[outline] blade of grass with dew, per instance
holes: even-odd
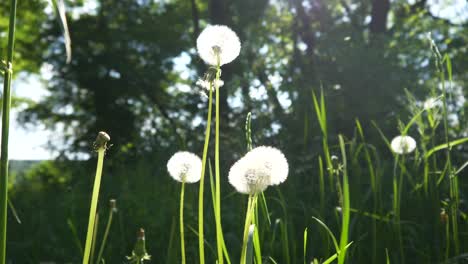
[[[201,176],[199,184],[199,193],[198,216],[198,224],[199,252],[199,256],[200,264],[205,264],[204,237],[204,179],[206,167],[207,158],[209,142],[210,137],[212,113],[213,86],[213,82],[210,82],[209,98],[208,103],[208,109],[206,126],[204,143],[202,161],[202,169]]]
[[[340,253],[338,257],[338,264],[345,264],[347,246],[348,242],[349,223],[350,215],[350,199],[348,179],[347,166],[347,162],[345,145],[343,137],[339,134],[339,141],[341,152],[343,165],[343,197],[342,220],[342,227],[340,241]]]
[[[7,58],[5,63],[4,78],[2,112],[1,150],[0,157],[0,237],[0,264],[5,264],[6,262],[7,227],[7,214],[8,192],[8,169],[9,165],[8,154],[9,132],[11,100],[11,87],[13,71],[13,58],[15,35],[17,0],[11,0],[8,30],[8,35]]]

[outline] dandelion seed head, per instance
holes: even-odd
[[[200,86],[202,88],[206,89],[208,92],[210,89],[210,82],[206,80],[202,79],[198,79],[198,82],[197,80],[196,85]],[[216,89],[218,87],[222,87],[224,85],[224,81],[222,80],[215,81],[217,80],[213,81],[213,88]]]
[[[271,185],[277,185],[285,181],[287,177],[289,168],[287,161],[282,152],[275,148],[271,147],[262,146],[254,149],[249,152],[232,166],[229,173],[229,182],[238,192],[246,194],[253,194],[261,192]]]
[[[178,152],[173,155],[169,160],[167,164],[167,169],[171,177],[176,180],[180,182],[192,183],[200,181],[201,175],[202,163],[200,158],[196,155],[190,152],[182,151],[183,152]]]
[[[223,25],[209,25],[202,31],[197,39],[197,48],[199,55],[207,64],[212,65],[217,65],[217,56],[219,56],[220,61],[220,65],[226,64],[234,60],[238,56],[240,52],[241,44],[239,39],[235,32],[228,27]]]
[[[396,136],[391,142],[391,148],[395,153],[400,154],[406,154],[410,153],[414,151],[416,147],[416,142],[412,137],[408,136]]]

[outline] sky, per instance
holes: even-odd
[[[45,129],[44,125],[22,127],[16,119],[21,108],[11,110],[10,127],[9,156],[10,160],[38,160],[51,159],[55,158],[57,154],[47,149],[47,144],[50,139],[50,144],[59,143],[53,140],[52,132]],[[456,23],[460,23],[468,19],[468,1],[464,0],[429,0],[431,14],[449,19]],[[47,95],[47,91],[38,75],[28,75],[20,74],[13,82],[12,93],[17,96],[28,98],[34,101],[39,101]],[[93,12],[96,8],[95,1],[89,1],[93,4],[86,5],[82,10],[78,10],[72,14],[75,17],[82,13]],[[176,60],[176,70],[181,73],[189,71],[184,60],[181,60],[178,64]],[[47,78],[47,69],[41,71],[42,77]]]

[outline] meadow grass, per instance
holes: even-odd
[[[174,215],[160,215],[158,220],[170,222],[166,263],[174,263],[175,259],[190,263],[198,257],[200,263],[230,263],[232,251],[241,264],[282,263],[358,263],[369,259],[374,263],[415,263],[420,260],[450,263],[462,258],[463,246],[466,242],[467,216],[461,209],[459,174],[468,166],[468,161],[457,167],[452,159],[453,148],[468,141],[466,137],[452,140],[449,131],[449,112],[447,99],[452,85],[452,65],[448,56],[442,56],[436,46],[432,45],[442,92],[441,116],[444,140],[442,144],[434,140],[438,129],[437,117],[430,109],[416,109],[405,126],[400,120],[400,134],[404,136],[415,131],[414,126],[420,128],[421,139],[415,152],[400,154],[394,150],[387,136],[372,122],[387,149],[380,151],[366,139],[361,121],[356,120],[355,133],[353,137],[331,135],[327,121],[326,95],[322,88],[319,98],[313,91],[311,99],[321,135],[320,140],[321,150],[317,155],[316,180],[317,186],[310,190],[297,179],[292,181],[291,186],[269,187],[274,190],[248,193],[246,209],[243,203],[246,197],[238,198],[235,193],[222,196],[223,181],[220,160],[220,82],[221,68],[219,53],[214,69],[216,75],[210,80],[207,118],[199,190],[197,194],[188,192],[186,197],[185,182],[181,186],[179,205],[180,252],[171,249],[176,238]],[[102,242],[99,247],[96,241],[100,223],[97,209],[107,140],[99,139],[96,144],[98,156],[84,249],[81,244],[72,221],[68,222],[84,264],[105,262],[104,254],[113,221],[114,210],[111,206]],[[1,226],[1,261],[5,264],[8,153],[6,148],[8,141],[9,90],[11,83],[11,72],[9,67],[5,72],[3,115],[1,171],[2,175],[1,198],[2,207]],[[140,229],[130,260],[136,263],[142,263],[150,258],[146,251],[146,239],[144,230]],[[209,143],[211,131],[213,92],[215,92],[215,126],[214,177],[209,159]],[[212,212],[209,219],[204,209],[204,179],[207,167],[209,172]],[[16,1],[12,0],[13,9],[11,14],[7,66],[12,60]],[[198,231],[191,226],[195,217],[184,218],[184,208],[192,208],[192,202],[198,198]],[[251,126],[252,116],[249,112],[246,119],[245,132],[247,152],[253,151]],[[232,202],[228,204],[234,213],[222,218],[222,200],[225,196],[237,200],[238,207]],[[222,220],[232,217],[227,229],[238,227],[238,231],[223,231]],[[419,213],[427,211],[428,218],[421,226],[417,224]],[[304,202],[303,194],[316,194],[317,199],[311,203]],[[383,162],[381,156],[389,154],[393,162],[393,166]],[[425,123],[429,123],[430,135],[424,138]],[[190,250],[197,247],[192,242],[194,237],[198,237],[198,250]],[[205,225],[214,226],[205,237]],[[127,190],[122,196],[124,201],[132,194]],[[192,233],[192,237],[185,233],[185,225]],[[177,202],[167,202],[170,208],[175,207]],[[246,215],[231,217],[243,210]],[[205,244],[211,253],[205,257]],[[144,181],[138,183],[136,179],[133,184],[146,185]],[[149,225],[150,219],[140,221]],[[120,232],[124,229],[120,218]],[[94,259],[95,248],[100,249]],[[225,240],[228,233],[232,238]],[[439,242],[432,244],[431,239]],[[149,174],[143,169],[142,174]],[[174,257],[179,252],[180,258]]]

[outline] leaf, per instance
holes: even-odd
[[[322,264],[328,264],[332,262],[338,257],[339,253],[340,252],[336,253],[323,262]],[[346,249],[354,242],[351,242],[347,244],[345,248]]]
[[[324,222],[323,222],[317,218],[315,217],[311,217],[315,220],[327,231],[329,235],[332,239],[336,250],[338,253],[339,249],[339,248],[336,238],[333,233]]]
[[[58,18],[60,26],[62,30],[63,34],[66,53],[66,62],[70,64],[71,58],[71,40],[68,26],[67,22],[65,9],[65,5],[63,0],[51,0]]]
[[[448,143],[448,144],[446,143],[439,145],[431,149],[426,153],[425,158],[427,158],[429,157],[436,152],[447,148],[449,146],[451,147],[468,142],[468,137],[465,137],[465,138],[454,140]]]

